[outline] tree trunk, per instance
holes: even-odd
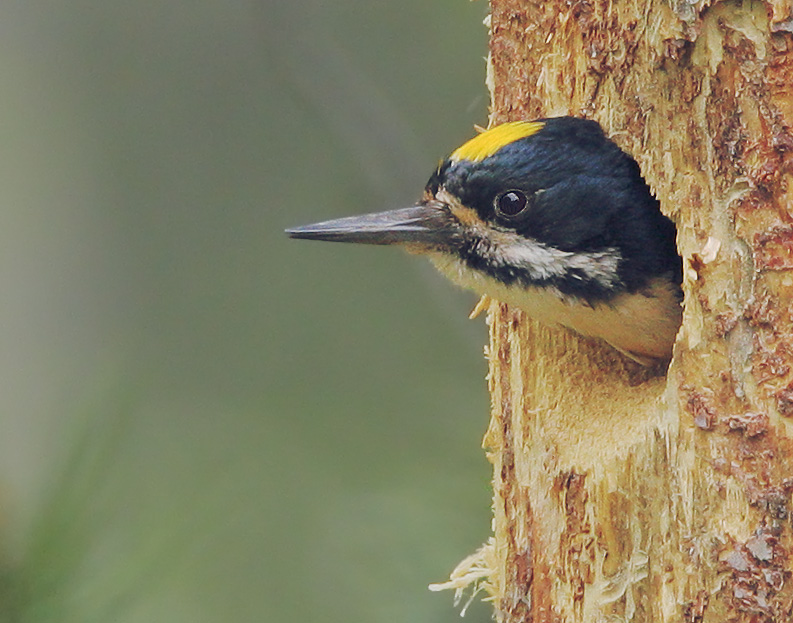
[[[489,85],[492,93],[492,123],[566,114],[596,118],[617,143],[636,158],[666,212],[678,225],[679,248],[684,258],[685,313],[671,368],[651,373],[624,359],[609,347],[557,328],[543,326],[500,303],[490,306],[492,421],[484,442],[494,467],[494,538],[476,560],[501,622],[789,622],[793,617],[791,494],[793,487],[793,151],[793,13],[790,0],[747,2],[664,0],[492,0]]]

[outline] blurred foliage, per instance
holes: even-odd
[[[489,535],[489,469],[478,446],[487,423],[483,323],[464,320],[473,299],[454,290],[423,263],[393,250],[315,244],[286,240],[283,228],[329,217],[406,205],[417,198],[435,163],[486,121],[484,4],[450,0],[374,3],[363,1],[27,1],[5,3],[0,51],[0,130],[0,198],[3,208],[0,318],[2,413],[0,433],[0,622],[113,621],[457,621],[450,596],[426,591]],[[490,618],[484,606],[466,615],[470,621]]]

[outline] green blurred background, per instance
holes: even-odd
[[[356,213],[406,206],[417,198],[436,161],[472,134],[473,123],[486,123],[484,3],[459,0],[345,1],[5,1],[0,22],[0,254],[0,366],[0,622],[455,621],[450,593],[430,594],[425,585],[440,580],[489,535],[489,469],[479,445],[487,424],[483,322],[465,319],[475,298],[455,291],[423,262],[390,249],[291,241],[282,232],[285,227]],[[480,604],[467,619],[489,620],[489,609]]]

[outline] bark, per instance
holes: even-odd
[[[670,369],[654,373],[638,368],[605,345],[539,324],[498,302],[490,306],[492,421],[484,443],[494,467],[494,540],[479,555],[499,622],[787,622],[793,618],[791,495],[793,480],[793,46],[791,1],[737,2],[666,0],[492,0],[489,86],[492,93],[492,122],[566,114],[595,118],[624,149],[635,156],[665,210],[678,224],[679,247],[684,259],[685,313]]]

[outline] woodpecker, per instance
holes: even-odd
[[[649,365],[669,360],[682,315],[682,263],[676,248],[674,223],[666,217],[642,176],[637,162],[607,137],[597,122],[571,116],[505,123],[480,133],[450,154],[432,174],[419,201],[411,207],[333,220],[286,230],[294,238],[383,245],[400,245],[409,252],[426,255],[454,283],[522,309],[541,322],[562,325],[583,335],[599,338],[640,364]]]

